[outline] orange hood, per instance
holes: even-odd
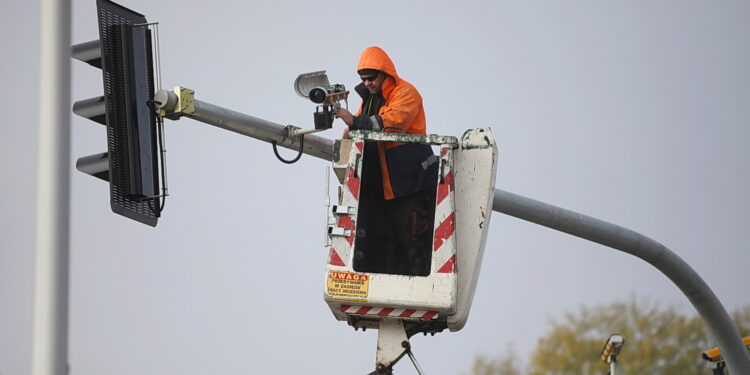
[[[394,63],[392,61],[385,51],[379,47],[375,46],[372,46],[365,49],[362,53],[357,67],[357,71],[364,69],[374,69],[384,72],[393,78],[391,79],[386,79],[383,85],[382,92],[387,101],[394,87],[401,82],[405,82],[400,78],[398,77]]]
[[[357,67],[357,71],[364,69],[375,69],[384,72],[398,80],[399,78],[396,71],[395,65],[385,51],[376,46],[372,46],[365,49],[362,53]]]

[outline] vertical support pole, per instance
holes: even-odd
[[[69,225],[70,145],[70,65],[71,4],[70,0],[41,0],[41,43],[37,187],[36,208],[36,238],[34,268],[32,375],[62,375],[67,373],[68,315]]]

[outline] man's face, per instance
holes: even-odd
[[[381,92],[383,83],[386,75],[380,72],[376,74],[361,75],[360,77],[365,86],[371,94],[378,94]]]

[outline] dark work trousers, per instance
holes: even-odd
[[[434,194],[430,194],[429,189],[391,200],[385,200],[384,206],[388,220],[391,225],[398,252],[392,256],[388,265],[388,273],[406,275],[425,276],[429,274],[431,261],[431,250],[434,214]]]
[[[377,152],[373,144],[366,144],[362,186],[360,197],[355,248],[354,266],[356,271],[419,276],[426,276],[430,272],[435,200],[435,187],[390,200],[384,199]]]

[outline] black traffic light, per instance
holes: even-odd
[[[151,32],[143,15],[107,0],[97,0],[99,40],[75,45],[71,50],[74,58],[102,69],[104,96],[76,102],[73,108],[74,113],[105,125],[107,129],[108,147],[107,153],[96,154],[78,159],[76,169],[102,179],[109,181],[112,211],[147,225],[156,226],[163,202],[164,195],[160,195],[159,184],[160,175],[159,162],[157,116],[153,107],[154,83],[153,54]]]

